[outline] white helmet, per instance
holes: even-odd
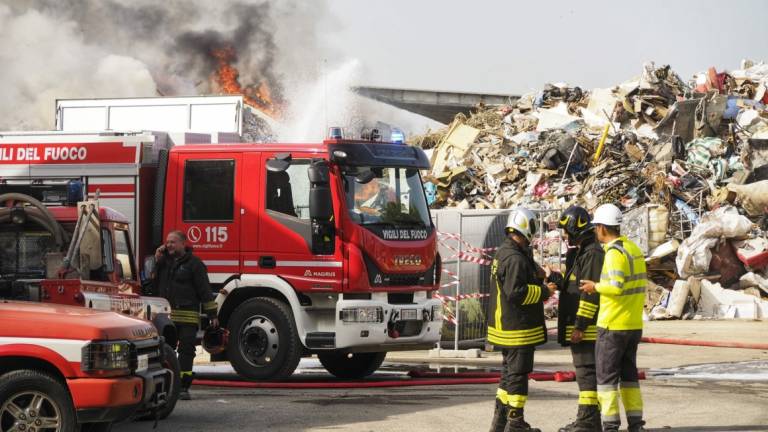
[[[592,221],[593,224],[598,224],[608,226],[620,226],[622,222],[622,213],[620,209],[616,206],[612,204],[602,204],[595,212],[594,217]]]
[[[507,220],[506,229],[509,230],[514,230],[531,242],[536,232],[536,218],[534,213],[525,208],[517,208],[510,213]]]

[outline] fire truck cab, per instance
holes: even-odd
[[[228,359],[242,376],[256,379],[290,376],[302,355],[315,354],[330,373],[347,378],[368,376],[382,364],[387,351],[431,348],[439,340],[442,323],[441,302],[431,297],[439,285],[440,266],[435,234],[418,170],[430,167],[425,154],[417,148],[399,144],[357,141],[331,140],[316,144],[260,144],[176,146],[169,152],[167,171],[157,176],[166,178],[163,214],[164,233],[174,228],[186,232],[190,244],[207,265],[211,280],[221,287],[217,300],[220,320],[231,332],[228,350],[217,359]]]

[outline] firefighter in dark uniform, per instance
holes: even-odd
[[[196,352],[197,332],[199,327],[201,305],[208,318],[211,326],[218,327],[217,308],[209,283],[206,267],[200,259],[192,254],[191,248],[185,247],[186,237],[181,231],[171,231],[166,238],[166,243],[157,249],[155,255],[157,265],[154,277],[154,292],[167,299],[172,307],[171,318],[176,327],[178,336],[178,357],[180,366],[181,392],[179,398],[183,400],[190,399],[189,390],[193,377],[193,362]]]
[[[507,237],[498,250],[492,263],[491,274],[491,294],[488,317],[488,342],[503,350],[503,370],[496,397],[496,405],[491,428],[492,432],[540,431],[524,421],[524,409],[528,394],[528,375],[533,369],[535,347],[547,341],[543,303],[552,293],[543,284],[544,271],[534,262],[530,244],[536,230],[535,215],[530,211],[522,208],[511,211],[505,229]]]
[[[571,247],[566,256],[566,272],[560,287],[558,323],[558,342],[563,346],[570,346],[579,390],[577,418],[574,422],[560,429],[559,432],[585,432],[602,431],[597,395],[595,351],[597,313],[599,308],[599,294],[582,292],[579,288],[579,280],[599,280],[604,258],[604,251],[596,239],[590,216],[586,209],[575,205],[564,211],[558,223]],[[548,288],[555,288],[551,281]]]

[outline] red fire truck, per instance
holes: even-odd
[[[102,203],[126,213],[133,224],[138,257],[150,257],[169,229],[186,231],[190,244],[207,265],[211,281],[218,292],[219,318],[231,332],[228,349],[213,360],[229,360],[240,375],[252,379],[272,379],[290,376],[302,356],[316,354],[327,370],[342,378],[369,376],[382,364],[387,351],[425,349],[439,341],[442,322],[441,303],[431,295],[438,288],[441,270],[434,227],[431,221],[419,171],[430,166],[422,150],[407,145],[365,141],[331,140],[314,144],[224,144],[169,146],[161,136],[144,133],[81,135],[51,132],[35,134],[3,134],[0,138],[0,164],[3,168],[2,181],[40,183],[78,179],[85,183],[88,195],[98,193]],[[152,258],[144,258],[144,274],[152,269]]]

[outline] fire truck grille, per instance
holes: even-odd
[[[434,265],[425,272],[415,273],[394,274],[381,272],[373,260],[364,254],[364,259],[369,279],[370,285],[374,287],[385,286],[427,286],[433,284],[434,276]]]

